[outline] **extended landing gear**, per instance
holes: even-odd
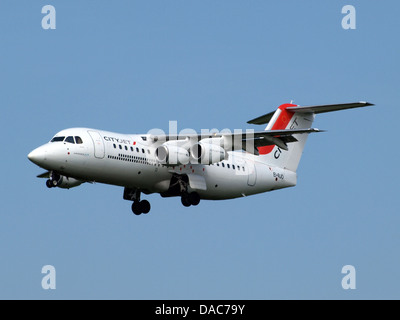
[[[141,194],[140,190],[136,189],[125,188],[123,197],[126,201],[127,200],[133,201],[132,206],[132,212],[136,215],[146,214],[150,211],[151,207],[150,203],[146,200],[140,200],[140,194]]]
[[[183,206],[187,207],[199,205],[200,201],[200,195],[196,192],[189,192],[190,188],[189,187],[189,180],[188,176],[184,174],[185,175],[174,174],[171,179],[170,184],[168,191],[159,194],[163,197],[181,197],[181,201]]]
[[[149,212],[151,207],[149,202],[147,200],[144,200],[140,201],[134,201],[132,204],[132,211],[135,215],[146,214]]]
[[[61,180],[61,176],[54,172],[51,172],[50,175],[49,179],[46,182],[46,186],[49,188],[57,187],[59,184]]]
[[[200,202],[200,197],[198,193],[197,192],[193,192],[189,193],[186,192],[182,194],[181,199],[182,204],[186,207],[192,206],[190,205],[197,206]]]

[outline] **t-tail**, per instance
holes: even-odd
[[[269,113],[249,121],[250,124],[264,124],[268,123],[266,130],[286,130],[307,129],[311,128],[316,114],[360,107],[372,106],[373,104],[366,102],[354,102],[356,103],[335,104],[329,105],[307,106],[300,106],[292,104],[283,104],[274,112]],[[259,158],[264,162],[270,165],[279,167],[296,172],[304,149],[308,134],[293,134],[294,141],[287,144],[287,151],[276,145],[258,146]]]

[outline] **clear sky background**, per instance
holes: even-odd
[[[400,299],[400,218],[398,133],[400,89],[400,26],[398,1],[131,1],[17,1],[0,1],[1,194],[0,209],[0,299],[308,299]],[[299,105],[340,103],[364,100],[377,104],[373,107],[319,115],[313,125],[328,132],[310,135],[298,172],[298,183],[296,187],[229,201],[202,201],[198,207],[184,208],[178,198],[163,199],[157,194],[144,197],[153,204],[150,214],[137,217],[131,213],[130,202],[122,200],[123,188],[98,184],[87,184],[68,190],[46,188],[44,179],[36,178],[43,170],[28,161],[27,153],[48,141],[55,133],[65,128],[82,126],[126,133],[145,133],[154,127],[168,131],[168,120],[178,120],[178,129],[263,128],[247,125],[246,121],[273,110],[292,99]],[[56,268],[57,290],[43,290],[41,268],[48,263]],[[343,30],[341,9],[346,3],[356,7],[356,30]],[[56,30],[43,30],[41,8],[49,3],[56,8]],[[353,265],[356,269],[356,290],[342,290],[343,265]]]

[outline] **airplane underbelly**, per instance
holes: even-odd
[[[255,167],[253,168],[247,164],[245,173],[241,172],[229,171],[222,172],[218,169],[214,168],[208,171],[206,178],[207,184],[207,190],[197,190],[202,199],[218,200],[225,199],[230,199],[247,196],[292,186],[296,185],[297,176],[294,172],[280,168],[269,166],[265,164],[255,162],[250,164]]]
[[[154,165],[112,159],[99,159],[91,156],[87,159],[82,155],[75,155],[70,161],[65,170],[65,174],[69,175],[78,179],[127,187],[145,189],[151,192],[163,192],[168,189],[171,175],[166,168]]]
[[[221,169],[217,167],[211,167],[206,171],[205,178],[207,190],[196,190],[199,194],[202,199],[216,200],[223,199],[231,199],[240,197],[244,196],[243,194],[250,188],[251,188],[248,184],[248,178],[247,174],[241,174],[232,170],[230,171],[221,171]]]

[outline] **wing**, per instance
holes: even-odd
[[[193,145],[204,139],[221,139],[221,143],[227,151],[242,150],[258,155],[258,147],[272,145],[276,145],[285,150],[288,150],[287,143],[296,142],[297,140],[293,135],[300,134],[309,134],[315,132],[321,132],[321,130],[313,128],[306,129],[296,129],[278,130],[256,131],[250,130],[245,132],[235,133],[223,133],[201,134],[179,134],[179,136],[173,135],[157,135],[159,136],[152,135],[150,138],[153,142],[159,145],[165,142],[175,141],[177,145],[188,149]]]
[[[314,128],[309,128],[307,129],[298,129],[276,130],[258,131],[251,134],[242,134],[242,149],[253,154],[258,155],[258,147],[272,145],[276,145],[284,150],[288,150],[287,142],[288,143],[299,141],[293,135],[300,134],[309,134],[315,132],[322,132],[324,131]],[[231,138],[235,139],[235,133]]]

